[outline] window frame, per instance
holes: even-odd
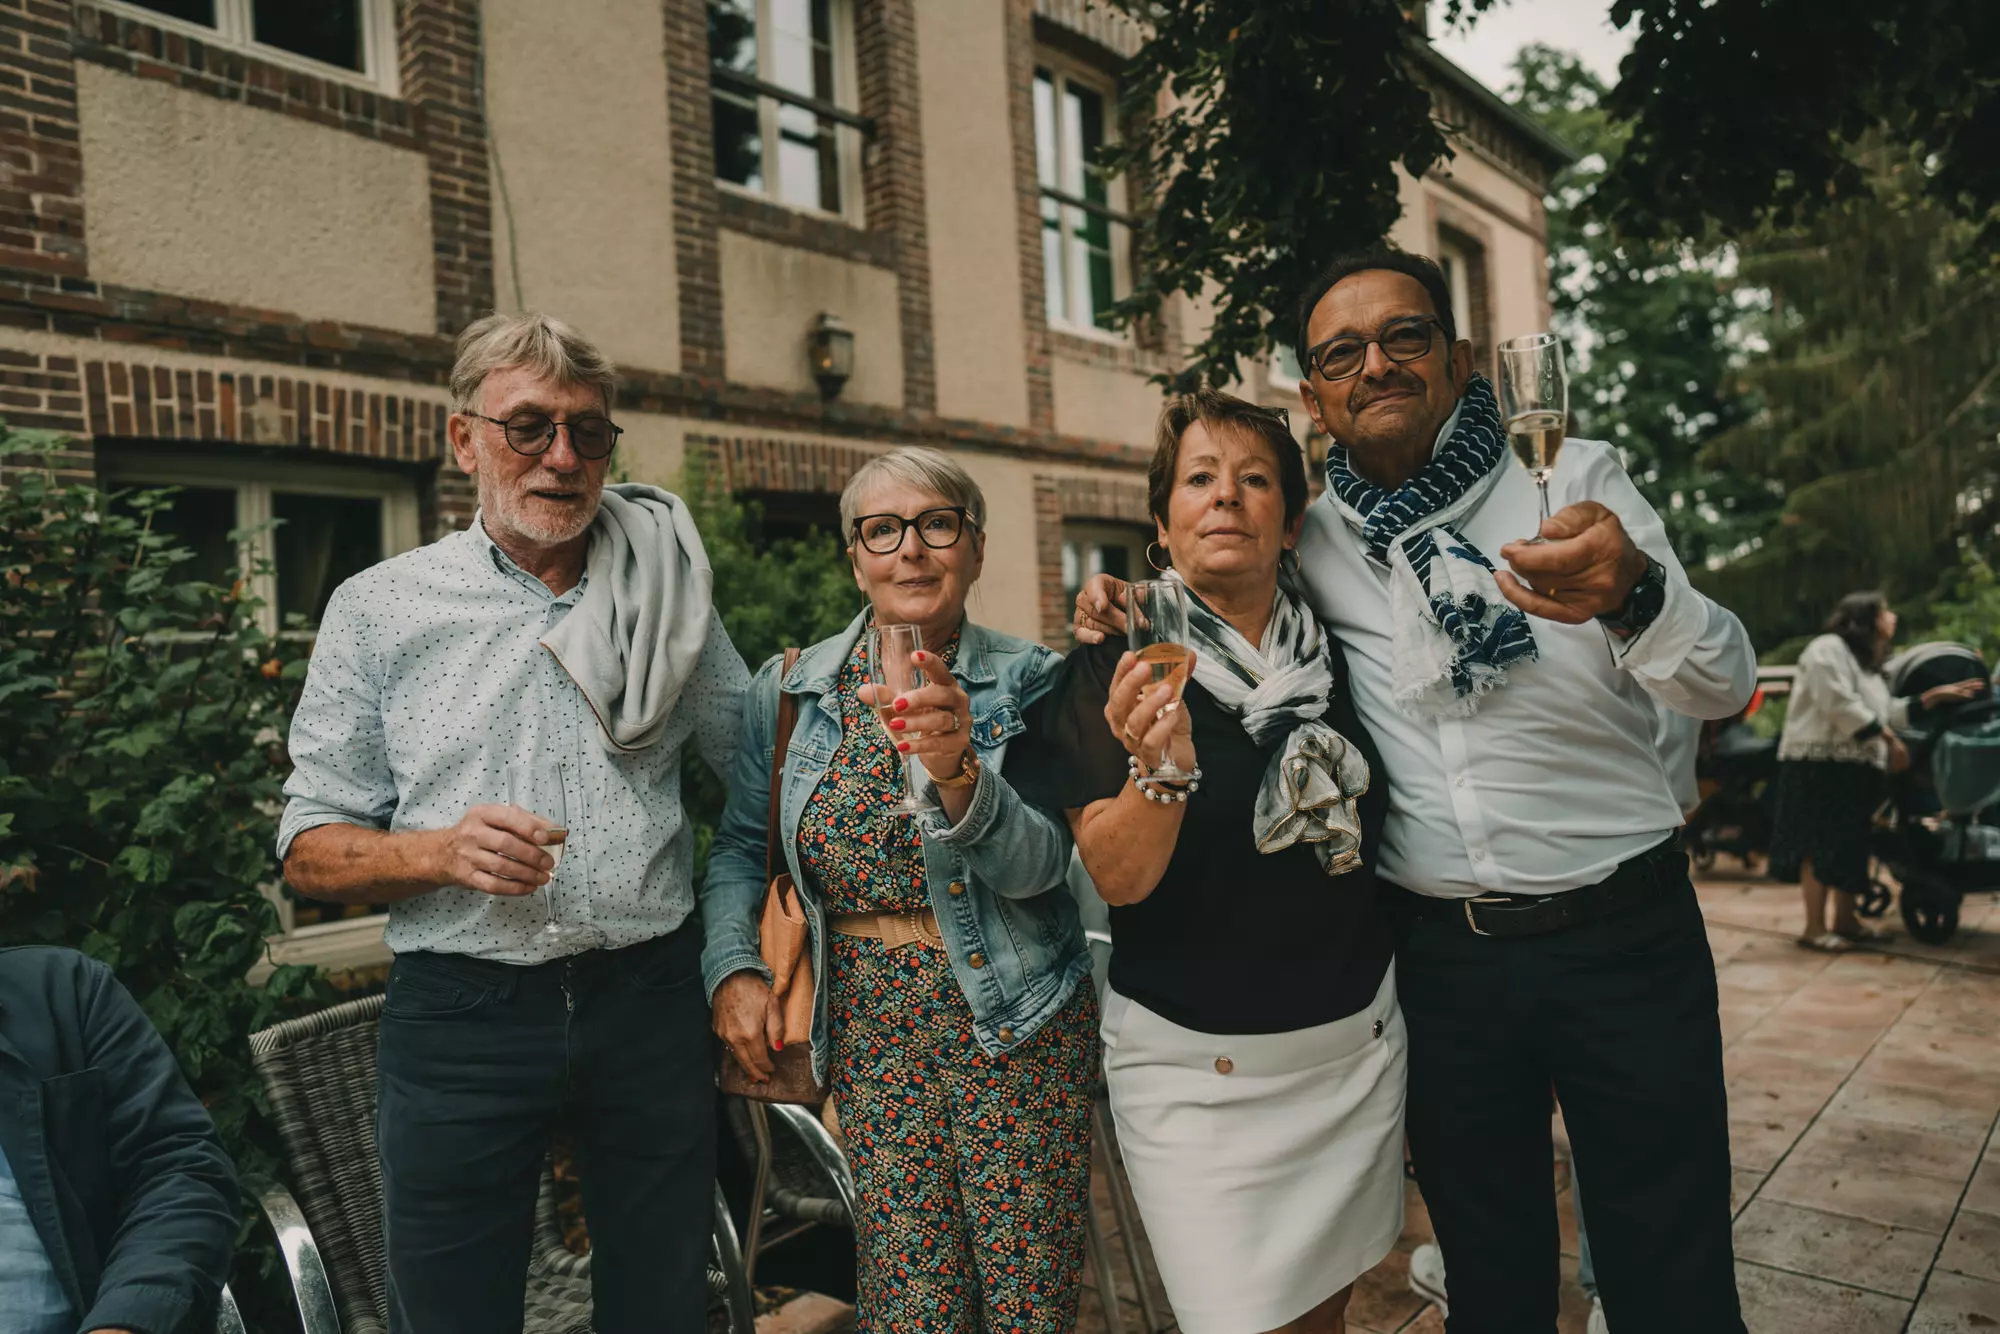
[[[1437,260],[1446,278],[1451,300],[1456,339],[1470,340],[1474,338],[1470,297],[1471,256],[1466,245],[1454,238],[1440,236],[1437,247]]]
[[[713,98],[726,87],[734,96],[754,99],[758,114],[760,151],[765,168],[766,188],[759,189],[729,181],[717,174],[711,160],[711,176],[717,190],[809,216],[837,221],[859,228],[865,226],[862,161],[865,144],[877,132],[874,120],[857,112],[859,79],[855,61],[853,0],[829,0],[833,94],[830,102],[786,89],[765,76],[772,68],[773,25],[769,19],[772,0],[747,0],[755,8],[757,76],[737,76],[756,87],[728,88],[734,79],[716,80],[713,57],[709,60],[711,133],[713,129]],[[780,105],[798,106],[833,122],[836,165],[842,207],[837,211],[787,201],[780,196]]]
[[[160,459],[126,456],[108,462],[105,474],[112,485],[122,490],[177,486],[232,490],[236,495],[236,529],[258,528],[239,548],[238,558],[243,568],[270,567],[250,576],[250,592],[260,601],[256,621],[263,631],[291,642],[310,642],[316,631],[282,630],[278,623],[272,495],[276,492],[381,500],[383,560],[421,545],[421,518],[416,480],[408,474],[347,468],[332,464],[292,461],[261,466],[240,459],[166,455]]]
[[[1132,579],[1156,578],[1158,573],[1151,568],[1147,555],[1150,545],[1157,540],[1157,527],[1138,522],[1091,518],[1064,518],[1061,523],[1060,543],[1062,550],[1060,557],[1065,595],[1073,599],[1074,591],[1068,585],[1067,570],[1070,549],[1077,549],[1082,580],[1086,583],[1093,573],[1085,567],[1085,554],[1088,550],[1114,546],[1123,547],[1132,558],[1128,572]]]
[[[1053,199],[1060,210],[1076,209],[1103,213],[1110,225],[1113,302],[1124,300],[1133,291],[1132,244],[1138,221],[1130,212],[1126,178],[1122,173],[1106,177],[1106,205],[1101,209],[1060,189],[1051,189],[1040,182],[1038,160],[1035,180],[1039,231],[1046,231],[1040,200]],[[1036,46],[1033,63],[1034,78],[1046,69],[1052,76],[1056,117],[1057,178],[1062,180],[1064,144],[1060,121],[1064,88],[1072,82],[1098,95],[1104,106],[1104,141],[1108,146],[1123,140],[1118,115],[1118,87],[1116,77],[1046,46]],[[1133,329],[1105,329],[1094,322],[1078,323],[1069,309],[1070,278],[1067,272],[1051,277],[1044,263],[1044,317],[1048,311],[1047,293],[1050,281],[1060,281],[1065,300],[1063,318],[1048,318],[1050,329],[1123,347],[1133,344]],[[1067,220],[1057,232],[1065,243],[1057,251],[1067,260]],[[1041,128],[1036,125],[1037,143]]]
[[[304,56],[255,40],[253,0],[215,0],[216,22],[213,27],[172,16],[127,0],[95,0],[104,11],[238,52],[279,67],[370,90],[394,98],[400,97],[400,58],[392,0],[361,0],[363,70],[355,71]]]

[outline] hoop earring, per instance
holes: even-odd
[[[1171,567],[1171,554],[1158,540],[1147,544],[1145,554],[1149,565],[1160,573],[1166,573]],[[1154,559],[1153,552],[1155,547],[1159,547],[1165,562]]]
[[[1279,568],[1281,573],[1295,580],[1299,578],[1302,566],[1296,548],[1286,548],[1280,553]]]

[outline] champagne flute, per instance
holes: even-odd
[[[1129,585],[1127,604],[1128,644],[1139,660],[1152,668],[1151,684],[1169,683],[1171,699],[1180,700],[1188,675],[1190,653],[1187,643],[1187,613],[1184,589],[1177,580],[1142,581]],[[1150,766],[1152,777],[1168,781],[1183,781],[1193,778],[1173,762],[1170,749],[1163,752],[1158,764]]]
[[[548,884],[543,887],[545,922],[539,933],[545,941],[566,946],[591,946],[601,942],[601,933],[589,925],[559,922],[555,900],[555,881],[563,857],[568,831],[566,796],[561,768],[551,761],[507,766],[508,803],[529,813],[538,821],[541,833],[550,841],[542,845],[554,860]]]
[[[1550,518],[1549,484],[1567,431],[1567,385],[1562,342],[1551,333],[1537,333],[1503,342],[1499,347],[1501,413],[1514,455],[1534,479],[1539,489],[1541,521]],[[1539,522],[1529,542],[1542,543]]]
[[[893,700],[925,684],[923,676],[911,659],[922,647],[920,628],[914,625],[877,625],[870,633],[870,681],[874,688],[875,708],[892,741],[915,741],[921,733],[890,729],[887,723],[898,715]],[[902,754],[905,794],[885,809],[894,815],[916,815],[939,808],[920,792],[915,771],[916,757]]]

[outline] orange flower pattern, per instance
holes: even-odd
[[[833,935],[830,940],[831,1085],[860,1198],[857,1328],[865,1334],[1066,1334],[1076,1322],[1089,1191],[1091,1112],[1097,1073],[1097,1004],[1088,980],[1031,1038],[1003,1056],[988,1056],[975,1039],[971,1012],[943,950],[920,944],[890,951],[878,940]],[[913,911],[931,906],[916,821],[883,813],[901,794],[901,758],[856,690],[869,679],[865,636],[835,684],[844,737],[799,822],[800,858],[828,913]],[[956,642],[939,654],[951,664]]]

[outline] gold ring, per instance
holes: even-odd
[[[1129,746],[1138,746],[1141,742],[1140,738],[1134,736],[1128,728],[1121,728],[1121,734]]]
[[[962,723],[960,716],[955,711],[951,715],[951,725],[948,731],[954,734],[961,729]]]

